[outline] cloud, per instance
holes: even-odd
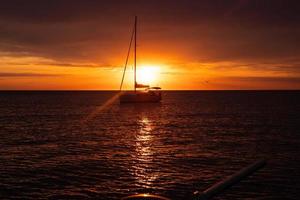
[[[299,1],[291,1],[273,0],[261,1],[257,0],[249,1],[232,0],[226,1],[171,0],[159,1],[120,0],[102,1],[93,1],[77,0],[71,3],[67,0],[29,0],[25,1],[19,0],[3,0],[0,7],[0,52],[12,52],[16,54],[26,54],[30,56],[42,57],[54,60],[58,63],[106,63],[110,66],[118,58],[125,58],[134,14],[138,15],[141,20],[139,27],[139,47],[141,51],[156,52],[163,57],[166,52],[170,52],[180,56],[188,62],[199,62],[242,61],[248,63],[259,60],[261,62],[273,60],[280,62],[289,57],[299,57],[300,53],[299,27],[300,17],[298,12],[300,5]]]
[[[209,86],[213,88],[235,90],[245,89],[250,90],[270,90],[268,89],[274,90],[272,89],[280,90],[293,89],[298,90],[300,87],[300,76],[294,77],[273,77],[263,76],[259,77],[251,76],[246,77],[232,76],[227,76],[225,77],[218,77],[210,80],[207,84]],[[199,81],[199,85],[203,82]]]
[[[259,61],[261,60],[248,62],[246,61],[212,61],[194,62],[188,63],[176,62],[172,62],[168,63],[169,68],[167,70],[164,74],[172,75],[176,75],[193,74],[198,73],[202,76],[208,74],[216,76],[222,76],[239,73],[238,74],[256,75],[281,76],[300,76],[300,63],[298,59],[289,59],[285,60],[277,59],[279,60],[274,60],[267,62]]]
[[[237,70],[235,69],[262,72],[271,73],[286,73],[296,75],[296,74],[300,75],[300,63],[280,63],[280,61],[277,62],[279,63],[273,62],[275,63],[259,63],[261,62],[255,63],[230,63],[224,64],[220,63],[216,63],[209,69],[218,71],[220,70],[224,71]]]
[[[250,82],[254,81],[271,82],[285,82],[299,84],[300,86],[300,76],[298,77],[268,77],[265,76],[261,77],[225,77],[226,79],[236,81],[241,81]]]
[[[214,77],[206,79],[201,78],[194,82],[196,84],[195,88],[207,89],[212,90],[299,90],[300,86],[300,76],[294,77],[287,77],[279,76],[275,77],[263,76],[243,76],[245,77],[237,76],[225,76],[221,77]]]
[[[112,21],[121,16],[128,16],[132,15],[147,16],[155,20],[161,19],[168,20],[176,18],[180,22],[184,21],[187,23],[194,22],[203,19],[204,21],[208,19],[221,20],[226,17],[226,20],[231,19],[247,21],[248,20],[259,19],[258,23],[273,23],[284,22],[293,23],[299,20],[298,10],[300,5],[298,0],[269,0],[265,1],[255,0],[233,0],[212,2],[209,0],[177,0],[175,3],[174,0],[166,0],[162,1],[156,0],[151,1],[129,0],[90,1],[82,0],[73,1],[71,5],[70,0],[28,0],[25,2],[22,0],[5,0],[1,2],[0,15],[2,19],[9,20],[22,21],[40,23],[74,22],[92,20],[102,20],[108,18]]]
[[[105,68],[109,69],[114,68],[114,66],[110,64],[100,63],[80,62],[58,62],[58,61],[43,57],[29,56],[25,54],[12,54],[8,52],[3,52],[5,53],[0,54],[0,66],[6,66],[7,69],[10,66],[25,66],[30,68],[32,66],[38,66],[42,67],[45,66],[66,67],[91,68]]]
[[[10,73],[0,72],[0,78],[6,78],[21,77],[53,77],[64,76],[67,74],[46,74],[42,73],[44,74],[34,73]]]

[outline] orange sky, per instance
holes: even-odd
[[[29,0],[25,5],[17,4],[13,1],[3,3],[0,9],[0,90],[117,90],[120,84],[135,13],[139,16],[138,37],[138,68],[144,72],[139,72],[139,81],[151,84],[155,86],[160,85],[163,89],[178,90],[269,89],[300,89],[299,24],[299,19],[297,11],[298,1],[289,1],[285,3],[281,1],[230,1],[226,2],[196,1],[191,0],[185,1],[144,2],[131,0],[125,2],[116,0],[104,3],[96,2],[76,1],[71,8],[66,0],[54,2]],[[129,89],[132,85],[132,72],[128,69],[125,82],[125,88]],[[133,66],[131,58],[129,69]]]

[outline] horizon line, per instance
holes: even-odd
[[[102,92],[116,92],[120,91],[120,90],[106,89],[0,89],[0,92],[19,92],[17,91],[23,92],[27,92],[25,91],[31,92],[32,90],[32,92],[36,91],[37,92],[42,91],[49,92],[53,91],[54,92],[62,92],[66,91],[74,92],[78,91],[79,92]],[[165,89],[159,91],[167,91],[165,92],[172,91],[215,91],[300,91],[300,89],[176,89]],[[122,90],[123,91],[135,91],[133,90]]]

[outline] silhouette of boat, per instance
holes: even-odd
[[[132,33],[128,52],[126,60],[122,79],[120,87],[120,92],[122,89],[122,87],[125,75],[127,65],[131,50],[132,42],[134,38],[134,91],[128,91],[121,93],[120,98],[119,96],[120,103],[153,103],[160,102],[162,98],[161,95],[161,88],[159,87],[150,87],[150,85],[146,85],[138,83],[137,84],[136,73],[136,68],[137,70],[136,62],[137,42],[137,16],[135,16],[135,18],[134,29]]]

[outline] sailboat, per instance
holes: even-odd
[[[122,87],[128,61],[131,50],[132,42],[134,38],[134,91],[128,91],[121,93],[120,98],[119,96],[120,103],[153,103],[160,102],[162,98],[161,95],[160,87],[152,87],[149,85],[141,84],[137,82],[137,72],[136,74],[137,68],[137,64],[136,60],[137,56],[136,57],[137,51],[137,16],[135,16],[134,30],[133,30],[131,38],[128,52],[127,57],[125,64],[123,75],[120,87],[120,92],[122,89]]]

